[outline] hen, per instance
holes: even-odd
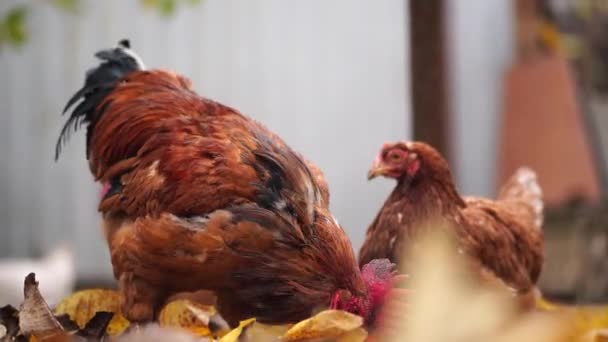
[[[368,317],[376,306],[369,282],[388,284],[390,277],[379,276],[392,269],[388,260],[373,262],[365,278],[359,269],[349,240],[328,209],[329,195],[326,183],[318,168],[304,159],[265,127],[235,110],[197,95],[191,88],[188,80],[174,73],[160,70],[144,70],[143,64],[124,39],[116,48],[100,51],[96,55],[103,62],[88,72],[84,86],[68,102],[66,110],[82,99],[72,112],[61,133],[57,146],[57,155],[71,130],[85,123],[87,128],[86,153],[91,171],[96,180],[107,185],[99,204],[114,270],[123,298],[122,310],[128,319],[139,322],[152,320],[165,300],[173,294],[184,291],[211,290],[217,295],[218,311],[232,325],[254,315],[260,322],[275,323],[293,322],[308,317],[316,308],[348,306],[351,312]]]
[[[447,162],[434,148],[422,142],[397,142],[383,146],[368,174],[369,179],[380,176],[397,179],[397,185],[368,229],[366,239],[360,251],[359,262],[363,265],[376,258],[388,258],[395,262],[399,261],[399,253],[411,242],[422,227],[435,218],[441,218],[455,227],[461,253],[466,253],[478,268],[478,275],[483,279],[502,283],[527,300],[534,296],[543,261],[542,207],[541,190],[537,184],[534,172],[526,168],[520,168],[501,190],[496,200],[460,196],[456,190]]]

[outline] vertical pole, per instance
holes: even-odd
[[[448,121],[448,99],[447,68],[445,34],[445,17],[444,13],[445,5],[445,0],[409,0],[410,24],[412,95],[413,121],[413,134],[415,139],[430,143],[449,160],[448,137],[449,132]]]

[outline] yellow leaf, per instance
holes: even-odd
[[[293,326],[292,324],[282,325],[267,325],[256,322],[251,325],[247,327],[241,335],[240,338],[245,341],[252,342],[265,342],[280,341],[282,335],[286,333],[291,326]]]
[[[217,311],[213,306],[197,304],[184,299],[173,301],[166,305],[161,311],[159,315],[159,325],[166,327],[181,327],[199,336],[212,336],[212,333],[209,327],[209,322],[212,316],[217,315]]]
[[[364,341],[368,335],[362,327],[363,321],[361,317],[344,311],[336,310],[325,310],[310,318],[298,323],[290,329],[283,336],[283,341],[301,341],[320,338],[327,339],[334,341]]]
[[[51,336],[47,336],[43,338],[37,338],[36,336],[32,335],[30,337],[28,341],[31,342],[68,342],[73,340],[73,339],[70,335],[66,334],[58,334]]]
[[[529,316],[518,312],[512,293],[498,282],[479,274],[479,267],[458,252],[458,241],[453,234],[457,230],[448,223],[430,221],[427,226],[417,227],[417,231],[424,232],[418,238],[403,254],[409,256],[402,265],[402,272],[409,275],[408,290],[411,294],[404,303],[399,301],[388,303],[391,320],[384,320],[376,333],[378,337],[377,341],[419,341],[432,342],[455,341],[480,342],[492,341],[499,342],[524,341],[544,342],[553,341],[558,331],[558,322],[550,316],[554,313],[542,312],[542,316]]]
[[[360,327],[341,336],[335,339],[335,341],[340,342],[358,342],[367,341],[368,333],[363,327]]]
[[[110,336],[116,336],[121,334],[122,333],[129,327],[130,323],[120,312],[115,312],[113,317],[108,326],[106,329],[106,333]]]
[[[608,342],[608,329],[596,329],[591,331],[584,336],[582,340],[587,342]]]
[[[556,310],[560,308],[560,306],[550,302],[545,299],[546,298],[540,297],[541,298],[537,299],[536,306],[538,309],[545,311],[551,311]]]
[[[66,314],[82,329],[86,324],[97,312],[103,311],[115,313],[110,323],[106,330],[107,334],[113,336],[121,334],[129,325],[129,323],[120,312],[120,295],[115,290],[101,289],[89,289],[76,292],[65,299],[56,306],[55,311],[56,315]]]
[[[238,327],[232,330],[221,338],[219,342],[238,342],[241,335],[246,327],[247,327],[254,323],[256,320],[255,318],[251,318],[240,322]]]
[[[608,308],[604,307],[565,307],[558,311],[565,315],[564,320],[565,324],[569,324],[569,333],[566,339],[568,341],[602,341],[602,335],[598,333],[602,330],[608,329]]]

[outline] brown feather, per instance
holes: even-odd
[[[478,198],[462,198],[457,192],[447,163],[436,150],[426,144],[409,142],[386,145],[379,156],[382,170],[396,177],[398,184],[368,229],[366,239],[360,251],[359,260],[361,265],[373,259],[385,257],[397,262],[403,249],[414,240],[420,229],[436,218],[446,219],[457,231],[461,250],[472,258],[479,269],[482,278],[489,279],[487,274],[491,274],[518,293],[529,294],[534,288],[542,268],[543,258],[542,231],[539,224],[542,220],[542,204],[540,190],[536,184],[533,172],[529,170],[519,171],[502,190],[497,200]],[[398,149],[395,166],[386,156],[392,149]],[[405,157],[402,162],[397,158],[401,152]],[[418,163],[412,168],[414,162]]]
[[[123,297],[123,312],[131,321],[150,321],[167,299],[176,293],[209,290],[216,293],[220,312],[231,324],[255,315],[262,322],[278,323],[294,322],[307,317],[318,307],[329,306],[332,295],[341,291],[358,298],[366,296],[366,285],[361,276],[350,241],[329,211],[329,191],[322,172],[262,125],[230,108],[199,96],[192,91],[188,80],[174,73],[160,70],[144,71],[131,57],[126,45],[101,53],[109,59],[87,76],[85,87],[70,100],[71,105],[81,96],[85,99],[72,114],[68,123],[81,121],[87,123],[87,150],[90,169],[96,180],[111,185],[98,205],[104,219],[104,230],[110,249],[114,273]],[[117,79],[116,72],[124,73],[124,77]]]
[[[136,294],[133,303],[148,303],[151,307],[148,313],[156,312],[156,305],[160,305],[166,293],[198,290],[202,286],[217,293],[219,307],[225,319],[232,324],[253,315],[263,322],[275,323],[296,321],[309,316],[315,307],[328,304],[332,293],[343,287],[361,295],[364,291],[361,280],[353,276],[357,271],[353,253],[345,236],[336,232],[324,213],[319,212],[318,237],[314,239],[306,238],[290,218],[252,205],[248,205],[225,210],[218,210],[206,217],[185,219],[166,213],[157,218],[138,218],[135,222],[122,224],[123,232],[114,236],[111,242],[112,256],[115,271],[119,278],[129,277],[130,283],[124,282],[125,292]],[[140,294],[129,287],[141,287],[137,279],[145,280],[147,288],[145,294]],[[335,264],[335,260],[353,260],[351,265]],[[132,317],[138,315],[127,308],[126,314]]]

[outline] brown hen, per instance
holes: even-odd
[[[122,311],[131,321],[148,321],[154,318],[165,299],[179,292],[206,289],[216,293],[218,308],[223,317],[233,325],[246,318],[255,316],[260,322],[281,323],[297,321],[343,297],[351,310],[365,317],[374,306],[375,297],[368,295],[368,286],[357,265],[350,241],[329,211],[329,192],[321,172],[259,123],[222,104],[200,97],[191,88],[188,80],[174,73],[160,70],[145,70],[142,61],[130,50],[128,41],[121,41],[117,48],[100,51],[95,55],[104,62],[87,73],[85,84],[68,102],[66,110],[82,99],[73,111],[63,130],[57,146],[57,155],[71,128],[85,123],[87,127],[87,158],[94,178],[107,186],[98,208],[102,213],[114,271],[123,297]],[[371,269],[388,270],[389,260],[373,263]]]
[[[501,190],[496,200],[460,196],[456,190],[448,164],[434,148],[422,142],[399,142],[384,145],[368,174],[369,180],[379,175],[396,179],[397,185],[368,229],[366,239],[360,251],[359,260],[361,266],[376,258],[387,258],[395,262],[399,261],[400,254],[416,236],[420,228],[438,218],[446,221],[455,227],[459,242],[459,251],[470,256],[474,265],[479,268],[478,275],[484,280],[507,285],[526,303],[530,303],[530,297],[535,295],[535,286],[541,271],[543,260],[542,207],[541,191],[536,181],[535,172],[522,167]]]

